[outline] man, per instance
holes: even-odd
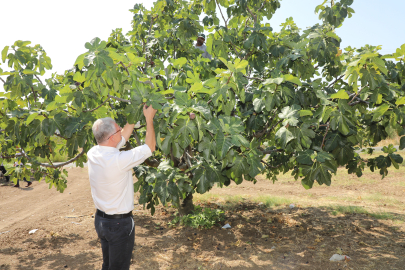
[[[7,183],[8,181],[9,183],[10,177],[11,176],[8,176],[4,175],[8,172],[7,171],[3,164],[4,163],[1,163],[0,170],[2,172],[2,176],[5,177]]]
[[[23,163],[22,162],[18,163],[17,161],[14,161],[14,167],[23,167]],[[26,188],[27,187],[28,187],[32,185],[32,181],[28,181],[25,176],[23,179],[23,181],[27,182]],[[18,177],[17,182],[13,187],[17,187],[18,188],[20,187],[19,183],[20,179]]]
[[[137,147],[128,151],[119,151],[119,148],[123,146],[130,137],[134,128],[134,124],[126,124],[122,130],[112,118],[106,118],[98,119],[93,125],[93,133],[98,144],[89,150],[88,155],[88,169],[92,195],[94,203],[97,209],[95,217],[95,228],[101,242],[103,258],[102,270],[108,270],[129,269],[135,238],[134,223],[132,215],[134,194],[132,173],[132,169],[143,162],[152,155],[156,145],[155,134],[153,124],[153,120],[156,110],[151,106],[147,107],[145,104],[143,111],[146,121],[146,132],[145,145]]]
[[[16,152],[16,157],[21,157],[26,153],[21,148],[17,147]],[[23,167],[23,163],[22,162],[14,161],[14,167]],[[32,182],[27,180],[25,176],[23,179],[27,183],[26,187],[28,187],[32,185]],[[18,188],[20,187],[19,183],[20,179],[18,177],[16,185],[12,186]]]
[[[205,34],[199,34],[197,39],[197,43],[196,43],[195,47],[203,52],[202,57],[207,58],[211,60],[212,60],[212,56],[206,51],[206,45],[204,45],[205,39]]]

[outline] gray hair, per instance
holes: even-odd
[[[116,130],[115,125],[115,120],[109,117],[105,117],[107,118],[101,118],[94,122],[92,129],[95,138],[98,144],[102,143],[103,142],[109,138]]]

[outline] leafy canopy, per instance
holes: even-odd
[[[117,28],[106,41],[96,38],[85,44],[86,51],[75,59],[73,68],[46,80],[40,79],[45,71],[52,68],[51,60],[40,45],[31,46],[30,41],[18,41],[2,50],[2,64],[0,73],[5,89],[0,98],[1,134],[1,151],[5,160],[13,157],[17,145],[26,153],[19,159],[27,164],[23,170],[10,172],[12,177],[34,175],[37,180],[45,176],[47,183],[61,191],[66,187],[66,171],[51,162],[55,153],[65,154],[80,167],[86,160],[86,153],[95,143],[91,130],[92,123],[98,118],[109,116],[117,119],[119,124],[141,122],[127,146],[132,147],[142,144],[145,134],[142,106],[145,102],[158,110],[155,126],[158,148],[154,156],[134,170],[139,181],[133,187],[141,194],[140,203],[147,204],[153,214],[155,204],[171,202],[177,206],[188,194],[208,192],[215,184],[220,186],[254,180],[259,173],[274,181],[280,173],[290,172],[307,189],[315,183],[331,185],[331,175],[341,166],[360,177],[366,167],[379,170],[383,178],[391,165],[397,168],[402,159],[391,146],[384,150],[385,156],[364,160],[354,151],[360,148],[374,146],[390,134],[404,135],[405,92],[404,43],[392,55],[381,55],[379,46],[366,45],[361,48],[340,48],[341,40],[334,31],[343,24],[345,19],[353,15],[352,0],[325,1],[314,10],[319,14],[320,23],[301,31],[291,18],[287,19],[279,32],[272,31],[271,18],[280,6],[279,0],[204,0],[186,1],[158,0],[150,11],[137,3],[133,9],[132,29],[126,36]],[[206,33],[207,52],[214,56],[212,61],[201,57],[201,51],[194,48],[194,42],[201,31]],[[37,156],[49,158],[49,164],[39,164]],[[56,145],[52,136],[60,137],[67,143]],[[405,140],[402,136],[400,148],[405,148]],[[225,23],[220,25],[219,15]]]

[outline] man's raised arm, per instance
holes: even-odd
[[[145,144],[147,144],[151,151],[152,152],[154,152],[156,147],[156,141],[154,128],[153,123],[153,119],[155,115],[157,110],[153,109],[152,104],[148,107],[145,105],[143,109],[143,112],[146,119],[146,129]]]
[[[121,135],[125,138],[125,141],[128,141],[133,131],[135,124],[131,124],[127,123],[121,131]]]

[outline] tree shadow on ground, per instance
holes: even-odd
[[[18,256],[18,254],[25,251],[21,248],[14,248],[0,249],[0,254],[9,255],[13,256],[17,254],[18,258],[18,265],[16,269],[22,270],[33,269],[66,269],[64,268],[82,270],[91,269],[95,269],[94,264],[97,264],[99,260],[98,256],[92,252],[82,252],[76,255],[67,255],[60,252],[47,255],[44,255],[50,250],[55,251],[60,250],[66,246],[78,241],[85,239],[78,234],[70,234],[66,236],[60,236],[56,234],[49,238],[36,239],[30,238],[26,239],[22,244],[28,244],[29,248],[36,250],[37,257],[33,254],[26,256]]]
[[[273,209],[248,203],[244,203],[226,212],[226,221],[219,225],[231,224],[232,229],[222,229],[218,226],[208,230],[201,230],[185,227],[169,228],[158,224],[168,224],[172,219],[165,209],[158,209],[155,216],[137,216],[134,221],[142,228],[136,232],[136,241],[134,265],[142,269],[229,269],[309,269],[331,269],[336,266],[345,264],[355,269],[402,269],[405,264],[405,233],[403,223],[405,216],[393,213],[388,213],[392,219],[400,221],[396,224],[391,220],[378,219],[368,214],[351,213],[332,215],[331,209],[310,207],[306,208],[296,207],[292,209],[287,207],[280,209]],[[330,257],[337,252],[338,248],[342,249],[344,254],[350,256],[353,260],[344,262],[329,262]]]
[[[92,252],[83,252],[73,256],[59,253],[60,254],[52,254],[44,256],[39,259],[32,254],[25,258],[19,260],[18,270],[37,269],[66,269],[85,270],[96,269],[95,264],[97,264],[99,260],[98,256]]]

